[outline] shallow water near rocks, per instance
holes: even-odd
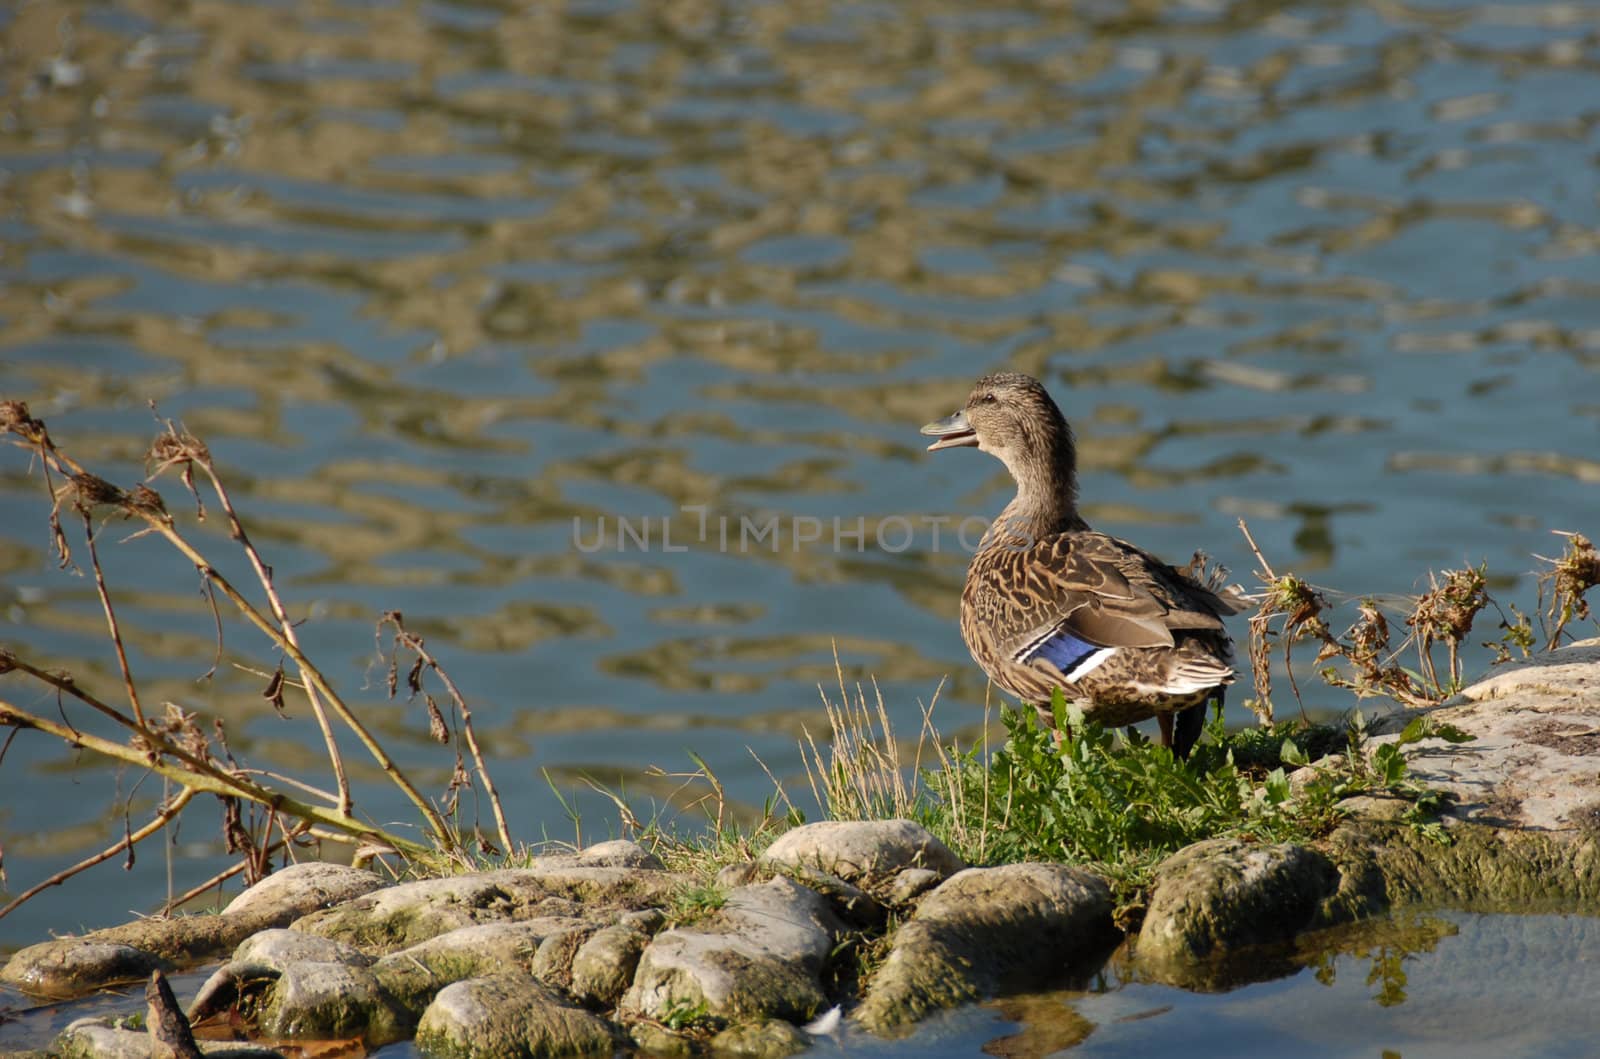
[[[1089,520],[1175,560],[1202,546],[1243,575],[1253,564],[1234,525],[1244,515],[1272,561],[1346,593],[1416,591],[1428,568],[1486,560],[1502,600],[1533,608],[1535,554],[1560,550],[1549,530],[1594,530],[1600,496],[1600,189],[1596,9],[1577,4],[1359,3],[964,4],[565,4],[50,0],[0,10],[0,395],[26,399],[69,451],[121,485],[137,481],[158,406],[208,439],[314,653],[425,790],[443,792],[454,762],[428,743],[421,711],[384,701],[371,626],[383,609],[402,609],[471,697],[517,841],[598,839],[617,831],[616,812],[580,778],[621,786],[644,808],[686,804],[676,771],[697,751],[747,816],[773,793],[766,767],[804,804],[798,738],[824,728],[816,684],[875,676],[903,733],[944,678],[935,720],[947,735],[974,736],[985,693],[953,622],[966,552],[948,531],[965,514],[993,515],[1008,489],[995,462],[970,451],[925,455],[915,427],[955,408],[977,373],[1008,366],[1043,376],[1078,429]],[[149,698],[222,714],[233,750],[262,767],[326,785],[315,727],[300,704],[281,719],[263,699],[259,640],[235,626],[214,679],[212,620],[187,567],[150,538],[120,544],[115,524],[101,542],[134,668]],[[27,733],[6,748],[0,790],[7,896],[100,849],[161,797],[154,785]],[[54,569],[42,482],[9,448],[0,460],[0,640],[109,694],[120,686],[91,580]],[[169,859],[149,844],[0,919],[0,953],[58,931],[111,925],[161,904]],[[229,863],[213,819],[196,814],[167,837],[176,893]],[[363,761],[354,774],[358,805],[379,821],[409,820],[412,812]],[[9,674],[0,695],[40,710],[53,701]],[[1349,702],[1307,679],[1309,709],[1331,713]],[[779,546],[738,535],[778,519]],[[205,546],[235,572],[215,519]]]
[[[1495,915],[1410,912],[1306,938],[1293,959],[1300,968],[1280,978],[1209,995],[1118,978],[1114,962],[1086,988],[1019,996],[934,1017],[900,1040],[884,1041],[845,1027],[837,1036],[817,1038],[811,1056],[957,1057],[981,1054],[1016,1059],[1067,1052],[1075,1056],[1135,1057],[1161,1054],[1181,1040],[1185,1054],[1201,1057],[1313,1054],[1332,1057],[1400,1056],[1406,1059],[1458,1056],[1587,1057],[1600,1030],[1600,1012],[1584,1000],[1600,988],[1600,920],[1570,915]],[[65,1004],[0,1025],[0,1051],[40,1046],[68,1022],[88,1014],[123,1015],[142,1008],[142,998],[99,997]],[[185,1004],[206,977],[198,973],[173,979],[180,1002]],[[376,1049],[372,1056],[394,1059],[421,1054],[409,1042]]]
[[[1453,1056],[1587,1056],[1600,1029],[1600,1013],[1580,999],[1600,983],[1600,920],[1562,915],[1497,916],[1410,912],[1306,938],[1292,960],[1302,968],[1283,977],[1216,993],[1199,993],[1118,978],[1113,965],[1088,989],[1023,996],[959,1011],[927,1023],[902,1042],[880,1042],[860,1034],[818,1044],[816,1054],[1036,1057],[1064,1051],[1075,1056],[1138,1057],[1165,1054],[1177,1048],[1193,1056],[1402,1056],[1406,1059]]]

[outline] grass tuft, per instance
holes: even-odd
[[[666,926],[673,927],[688,925],[705,919],[726,905],[728,897],[727,889],[713,882],[687,887],[676,892],[666,911]]]

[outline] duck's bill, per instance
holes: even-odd
[[[937,441],[928,446],[928,451],[967,446],[977,446],[978,440],[975,433],[969,424],[964,409],[946,418],[929,423],[920,428],[920,434],[937,437]]]

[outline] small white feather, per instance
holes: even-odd
[[[838,1032],[842,1017],[842,1006],[835,1006],[802,1027],[803,1032],[814,1037],[834,1035]]]

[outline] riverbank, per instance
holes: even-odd
[[[1114,897],[1116,883],[1084,868],[1038,862],[972,867],[922,826],[909,820],[820,822],[789,829],[755,858],[726,865],[710,880],[669,866],[637,842],[617,841],[507,869],[394,884],[371,872],[336,865],[302,864],[271,875],[216,915],[153,920],[32,946],[11,958],[0,980],[42,995],[67,996],[225,958],[188,1010],[201,1033],[294,1041],[359,1039],[368,1047],[412,1038],[431,1055],[557,1057],[630,1047],[656,1054],[788,1055],[843,1016],[877,1033],[897,1033],[935,1011],[1092,971],[1118,947],[1138,977],[1206,991],[1281,973],[1281,957],[1297,935],[1410,904],[1478,911],[1594,911],[1600,891],[1600,789],[1592,765],[1600,748],[1600,639],[1508,664],[1437,708],[1397,713],[1374,723],[1366,754],[1404,740],[1408,780],[1438,796],[1439,817],[1420,827],[1407,799],[1364,792],[1339,804],[1339,824],[1316,842],[1272,842],[1234,835],[1191,844],[1156,866],[1136,925]],[[100,1019],[75,1023],[52,1044],[51,1054],[105,1057],[150,1054],[147,1034]],[[1291,790],[1308,791],[1331,758],[1290,775]],[[1453,738],[1418,735],[1417,717]]]

